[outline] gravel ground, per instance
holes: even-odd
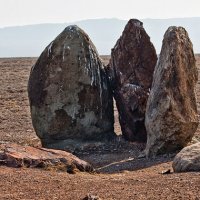
[[[118,199],[122,200],[139,199],[175,199],[196,200],[200,199],[200,173],[181,173],[177,174],[172,172],[171,163],[173,155],[158,158],[154,160],[138,158],[145,145],[125,142],[119,138],[117,142],[105,144],[103,147],[98,147],[81,152],[75,152],[79,157],[88,161],[93,164],[96,169],[96,173],[91,174],[85,173],[68,174],[64,172],[48,171],[37,169],[28,169],[22,168],[16,169],[0,166],[0,200],[9,199],[19,199],[23,200],[36,199],[42,200],[43,199],[62,199],[66,200],[75,199],[82,199],[88,194],[98,195],[102,199]],[[37,58],[14,58],[6,59],[0,58],[0,104],[1,108],[0,117],[0,143],[16,142],[23,145],[40,146],[40,142],[35,133],[32,127],[30,116],[29,105],[27,95],[27,81],[31,67],[35,62]],[[115,115],[116,121],[115,126],[115,130],[119,136],[121,130],[117,118],[117,112],[115,108]],[[197,87],[197,98],[198,106],[200,109],[200,81]],[[194,140],[199,140],[199,130],[197,130]],[[161,171],[171,170],[170,174],[163,175]],[[196,56],[199,69],[200,69],[200,56]],[[107,62],[109,57],[103,56],[104,61]]]

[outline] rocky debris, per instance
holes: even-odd
[[[103,65],[93,44],[87,34],[77,26],[68,26],[55,40],[48,45],[32,68],[30,75],[28,87],[28,91],[31,110],[32,122],[37,135],[41,140],[44,147],[68,150],[81,147],[85,140],[94,140],[101,141],[105,139],[110,139],[115,136],[114,131],[113,103],[112,94]]]
[[[28,146],[23,146],[16,144],[12,143],[14,144],[9,144],[1,145],[0,158],[0,165],[5,165],[11,167],[18,167],[39,168],[52,169],[66,171],[69,173],[74,173],[78,171],[84,172],[91,172],[93,171],[93,167],[88,163],[80,159],[72,154],[65,151],[51,149],[41,148],[36,148]]]
[[[158,62],[155,68],[152,87],[148,100],[145,123],[147,131],[147,136],[148,136],[146,148],[146,155],[151,157],[159,154],[172,153],[185,147],[191,140],[198,126],[198,122],[197,107],[195,95],[195,88],[198,78],[198,74],[193,51],[193,46],[185,29],[181,27],[169,27],[164,36],[162,48]]]
[[[200,171],[200,143],[196,143],[196,144],[191,145],[184,148],[177,154],[173,161],[172,165],[174,172],[183,172],[196,171]]]
[[[143,27],[143,23],[135,19],[130,19],[124,30],[122,35],[117,42],[114,48],[112,49],[111,58],[107,71],[114,91],[114,96],[119,113],[120,117],[119,118],[123,136],[129,141],[133,141],[146,142],[146,131],[144,123],[145,116],[146,104],[152,82],[154,68],[156,64],[157,58],[155,49],[153,45],[150,41],[150,39]]]

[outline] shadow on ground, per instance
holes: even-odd
[[[148,159],[140,155],[143,155],[143,151],[145,147],[145,144],[137,143],[132,143],[122,140],[121,141],[117,141],[110,143],[108,143],[100,147],[87,150],[85,150],[82,152],[76,152],[75,154],[80,158],[92,164],[96,171],[96,172],[103,173],[107,173],[111,174],[114,173],[118,173],[126,171],[133,171],[146,168],[153,166],[158,165],[162,163],[167,163],[173,160],[174,155],[167,155],[154,158],[150,159]]]

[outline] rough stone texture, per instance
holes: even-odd
[[[182,149],[176,156],[173,161],[172,165],[174,172],[183,172],[196,171],[200,171],[200,143],[196,143],[196,144],[191,145]]]
[[[11,167],[21,167],[42,168],[47,168],[51,169],[67,171],[67,172],[72,173],[76,171],[82,171],[91,172],[93,171],[93,167],[88,163],[82,160],[70,153],[64,151],[58,150],[49,149],[41,148],[36,148],[28,146],[23,146],[16,144],[7,144],[5,145],[1,145],[0,158],[0,165],[5,165]]]
[[[86,33],[77,26],[69,26],[52,42],[48,45],[32,68],[30,75],[28,89],[30,105],[31,109],[32,121],[35,131],[41,140],[44,147],[69,150],[80,147],[82,142],[86,140],[98,140],[109,139],[114,136],[113,120],[113,105],[112,94],[103,65],[93,44]]]
[[[119,118],[123,136],[129,141],[133,141],[146,142],[146,131],[144,123],[145,116],[146,104],[152,82],[154,68],[156,64],[157,58],[155,49],[153,45],[150,41],[150,39],[143,27],[143,23],[135,19],[131,19],[126,26],[121,36],[112,50],[110,62],[108,68],[108,74],[109,74],[114,92],[114,96],[119,113],[120,117]]]
[[[162,154],[174,152],[186,146],[188,142],[190,142],[197,128],[198,124],[197,108],[195,94],[195,86],[197,82],[198,76],[197,68],[195,64],[195,59],[192,44],[185,29],[181,27],[169,27],[165,34],[159,60],[155,68],[152,87],[148,101],[145,122],[148,137],[146,149],[145,151],[147,156],[154,156],[158,154]]]

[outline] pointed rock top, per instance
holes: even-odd
[[[181,42],[184,46],[184,43],[187,47],[187,45],[191,45],[192,47],[192,43],[186,30],[184,29],[186,28],[180,27],[173,26],[169,27],[164,35],[163,43],[164,42],[166,41],[167,43],[172,40],[175,40]]]
[[[68,26],[67,26],[61,34],[63,33],[70,34],[79,34],[77,35],[81,34],[87,37],[88,40],[90,40],[90,39],[86,32],[78,26],[76,25],[70,25]]]
[[[130,19],[127,24],[126,27],[130,26],[135,27],[143,28],[143,23],[137,19]]]
[[[64,32],[84,32],[84,34],[86,34],[79,26],[75,25],[71,25],[67,26],[64,30]]]

